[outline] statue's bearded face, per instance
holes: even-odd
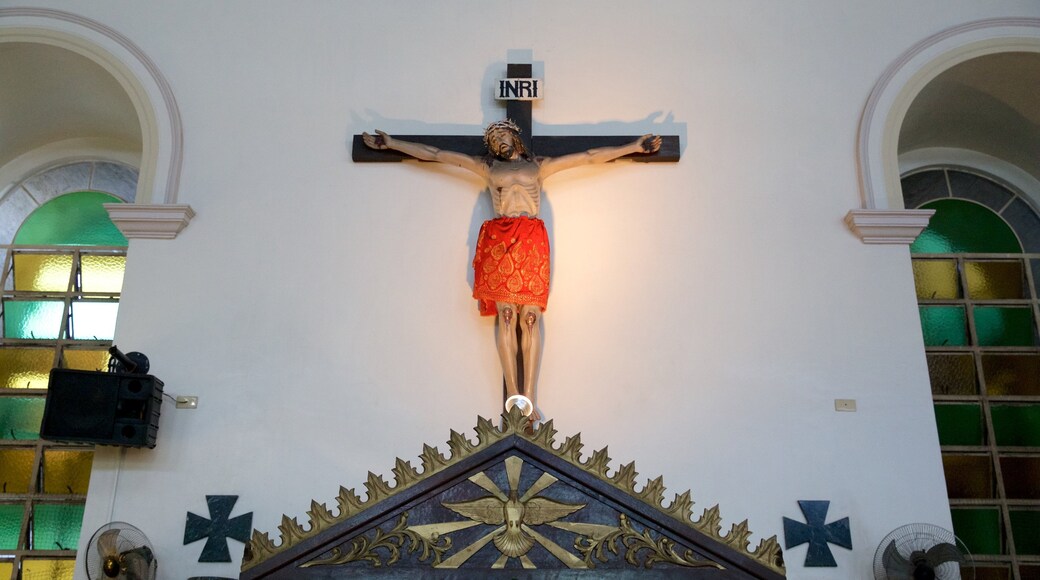
[[[488,146],[491,153],[497,157],[508,160],[514,159],[518,154],[518,136],[513,132],[507,129],[498,129],[492,131],[488,136]]]

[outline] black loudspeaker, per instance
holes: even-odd
[[[51,373],[40,435],[42,439],[61,442],[81,442],[130,447],[155,447],[163,390],[163,382],[152,375],[62,369],[54,368]]]

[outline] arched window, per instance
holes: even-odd
[[[38,174],[7,193],[0,206],[23,207],[26,214],[3,253],[0,359],[0,564],[0,577],[71,579],[93,457],[92,446],[53,443],[38,439],[50,369],[57,366],[88,370],[106,369],[122,282],[127,240],[114,226],[101,204],[127,201],[111,191],[133,196],[136,171],[116,164],[89,162],[67,165]]]
[[[1040,217],[1026,198],[994,180],[967,171],[952,169],[930,169],[902,177],[905,207],[936,210],[929,226],[910,248],[943,462],[955,531],[981,563],[982,578],[1040,578],[1040,312]]]

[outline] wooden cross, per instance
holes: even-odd
[[[521,137],[528,150],[541,157],[555,157],[599,147],[618,146],[632,142],[639,135],[616,136],[532,136],[532,101],[507,101],[506,116],[521,128]],[[425,144],[474,156],[483,156],[486,152],[482,135],[395,135],[395,138]],[[367,147],[362,140],[362,135],[353,135],[352,158],[354,162],[396,162],[414,158],[393,150],[378,150]],[[662,135],[661,149],[653,154],[633,154],[623,158],[641,162],[677,162],[680,158],[679,137],[674,135]],[[532,66],[528,64],[511,64],[507,64],[507,77],[512,78],[529,78],[532,74]]]

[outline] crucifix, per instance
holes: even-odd
[[[497,316],[496,344],[503,372],[506,410],[516,405],[527,417],[535,411],[534,392],[541,345],[540,319],[547,303],[549,288],[549,242],[545,227],[538,217],[544,179],[553,174],[578,166],[627,158],[647,162],[674,162],[679,160],[679,136],[567,136],[541,137],[532,135],[532,99],[537,97],[539,79],[531,79],[531,64],[508,64],[507,78],[498,82],[499,98],[506,94],[506,119],[489,124],[483,136],[389,135],[381,131],[353,136],[352,158],[356,162],[384,162],[411,159],[455,165],[481,176],[487,185],[496,217],[483,223],[478,237],[474,260],[474,295],[482,315]]]

